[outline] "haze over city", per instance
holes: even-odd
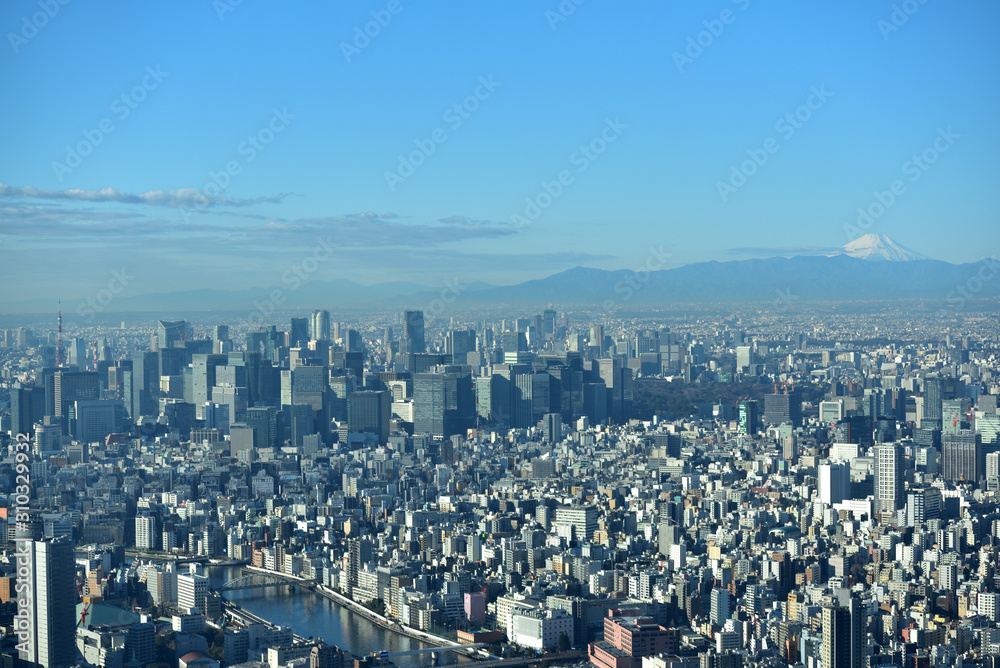
[[[3,668],[428,668],[1000,668],[1000,272],[996,208],[1000,5],[982,1],[669,2],[318,2],[9,0],[0,6],[2,113],[0,128],[0,389],[0,662]]]

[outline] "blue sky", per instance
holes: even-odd
[[[419,1],[267,3],[256,0],[101,4],[9,1],[0,5],[0,65],[4,94],[0,139],[0,250],[33,268],[5,282],[20,299],[51,300],[95,293],[125,266],[131,294],[203,287],[275,286],[290,266],[312,256],[322,238],[337,249],[308,279],[348,278],[364,283],[405,279],[436,287],[452,277],[502,284],[537,278],[578,265],[623,269],[644,264],[651,247],[665,247],[674,265],[836,248],[850,240],[850,227],[896,182],[898,195],[865,227],[936,259],[968,263],[997,252],[998,98],[1000,5],[988,2],[732,2],[423,2]],[[916,167],[911,158],[925,153],[936,160]]]

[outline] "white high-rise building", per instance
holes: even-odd
[[[840,461],[819,465],[819,496],[821,501],[828,505],[839,503],[851,497],[850,488],[850,463],[845,461]]]
[[[903,507],[904,499],[903,469],[904,465],[902,447],[896,443],[875,446],[872,450],[874,458],[875,508],[875,512],[894,512]]]
[[[153,550],[157,549],[156,517],[147,515],[140,515],[135,518],[135,543],[137,548],[143,550]]]
[[[207,597],[209,582],[207,576],[199,575],[193,568],[191,572],[177,575],[177,604],[180,609],[196,608],[204,614],[207,614]]]

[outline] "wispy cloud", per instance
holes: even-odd
[[[72,189],[58,190],[44,190],[29,186],[17,187],[0,183],[0,198],[11,198],[34,199],[54,201],[70,201],[146,205],[179,208],[202,208],[216,206],[227,206],[240,207],[266,203],[278,203],[287,197],[287,193],[277,195],[247,199],[233,199],[218,195],[210,195],[193,188],[183,188],[168,190],[154,190],[141,193],[128,193],[108,186],[97,190]]]
[[[726,249],[726,253],[732,255],[767,256],[767,257],[778,256],[813,255],[826,255],[842,251],[842,249],[834,247],[800,246],[798,247],[737,247]]]

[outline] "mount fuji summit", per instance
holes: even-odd
[[[870,233],[862,236],[842,247],[841,254],[865,260],[878,261],[901,262],[931,259],[897,243],[888,237],[881,234]]]

